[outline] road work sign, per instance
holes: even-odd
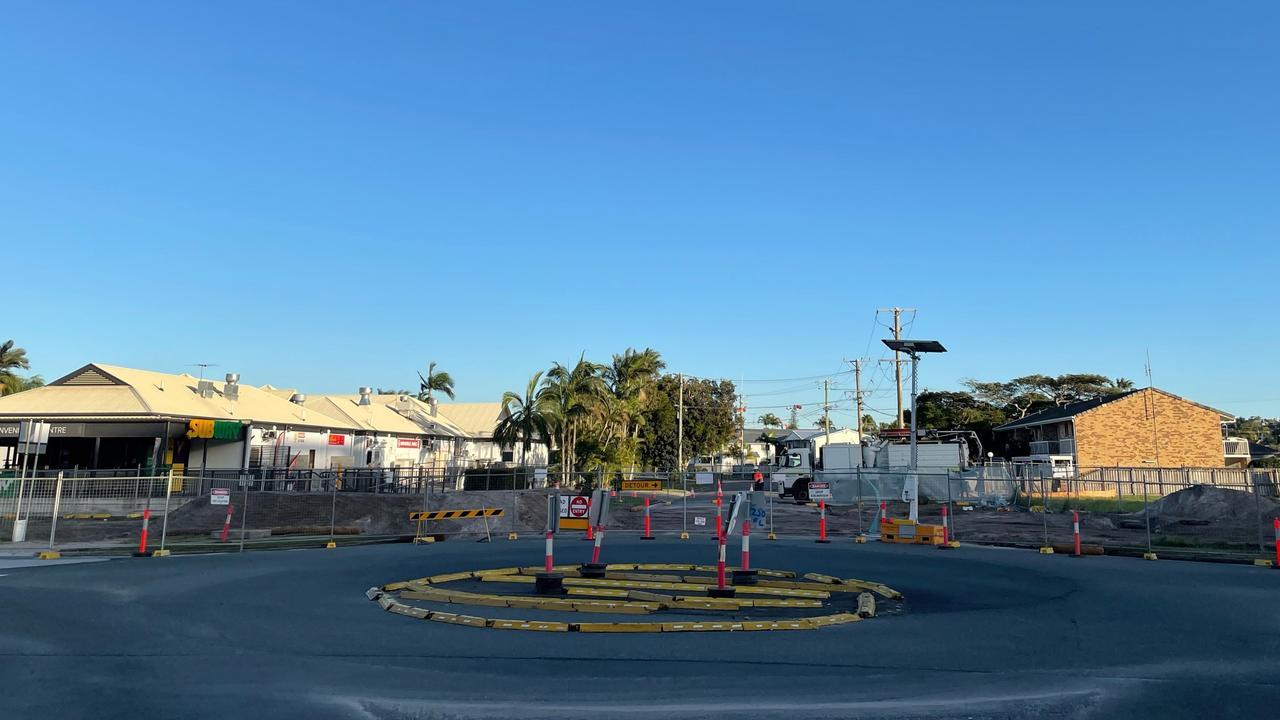
[[[224,506],[229,504],[230,500],[230,490],[226,488],[211,488],[210,505],[220,505]]]
[[[831,486],[829,481],[811,481],[808,486],[808,493],[811,500],[832,500]]]
[[[620,488],[625,491],[657,491],[662,489],[662,482],[659,480],[624,480]]]

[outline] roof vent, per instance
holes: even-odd
[[[238,373],[230,372],[225,375],[224,397],[233,402],[238,400],[238,385],[239,377]]]
[[[372,388],[368,387],[359,387],[359,393],[360,397],[359,401],[359,405],[366,406],[371,405],[371,400]]]
[[[290,402],[300,405],[304,405],[307,399],[306,395],[302,393],[294,393],[290,398]]]
[[[213,381],[206,380],[199,380],[197,387],[197,392],[201,398],[212,398],[216,394]]]

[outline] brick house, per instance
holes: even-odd
[[[1231,415],[1158,389],[1145,388],[1047,409],[995,427],[997,447],[1003,447],[1005,455],[1017,461],[1047,463],[1056,469],[1103,467],[1224,467],[1226,463],[1222,425],[1234,419]]]

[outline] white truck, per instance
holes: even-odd
[[[816,450],[811,442],[808,447],[792,448],[778,454],[776,465],[770,468],[770,479],[773,489],[780,497],[793,496],[797,503],[809,502],[808,483],[812,479],[814,467],[811,457]],[[817,468],[824,470],[848,470],[862,466],[862,445],[853,443],[830,443],[817,448],[819,455]]]
[[[870,470],[902,470],[910,467],[910,444],[899,439],[892,441],[882,439],[878,443],[868,441],[866,445],[854,443],[833,443],[815,448],[812,442],[806,447],[795,447],[778,452],[776,465],[771,468],[771,485],[780,497],[792,496],[797,503],[809,502],[808,483],[813,477],[815,466],[812,461],[815,451],[820,455],[815,469],[830,473],[837,473],[862,468]],[[917,445],[917,466],[920,472],[935,472],[967,468],[969,464],[968,445],[963,439],[939,439],[921,441]]]

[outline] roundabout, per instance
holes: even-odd
[[[602,573],[590,566],[554,566],[562,580],[552,592],[539,584],[545,567],[513,567],[444,573],[370,588],[365,595],[387,611],[416,619],[479,628],[551,632],[622,633],[767,631],[812,630],[898,614],[902,611],[903,595],[877,581],[757,568],[745,583],[717,592],[716,566],[662,563],[604,565]]]

